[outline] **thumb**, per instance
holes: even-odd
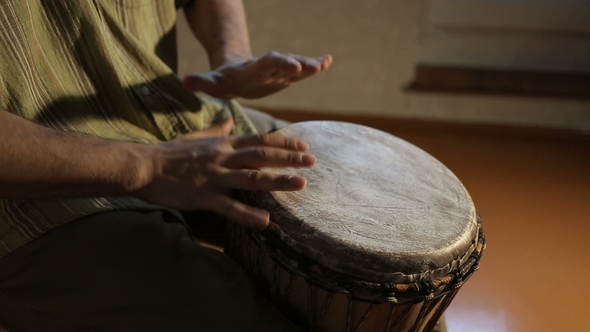
[[[222,136],[229,136],[234,126],[234,122],[232,117],[227,117],[219,122],[214,124],[207,129],[200,131],[184,135],[183,138],[188,139],[199,139],[211,137]]]
[[[194,74],[190,74],[184,77],[182,83],[185,89],[194,92],[198,91],[202,91],[202,86],[207,84],[204,81],[203,83],[204,79],[201,74],[195,73]]]
[[[231,99],[236,97],[236,95],[227,91],[229,87],[225,84],[220,84],[219,81],[221,73],[215,72],[201,73],[196,73],[185,76],[182,82],[184,88],[192,92],[202,92],[211,96],[224,99]]]
[[[197,92],[197,91],[206,93],[211,95],[212,91],[214,93],[218,89],[212,73],[205,73],[203,74],[199,73],[189,74],[189,75],[185,76],[182,82],[184,88],[192,92]]]

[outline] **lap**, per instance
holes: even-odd
[[[166,222],[163,213],[111,212],[81,219],[58,228],[0,259],[0,325],[12,332],[37,330],[42,331],[231,331],[239,330],[270,331],[295,329],[253,289],[245,273],[231,260],[220,252],[196,245],[183,224],[175,222]]]
[[[252,122],[255,127],[259,133],[264,133],[277,130],[289,124],[289,122],[279,119],[275,118],[268,114],[263,112],[248,108],[244,108],[245,113]]]

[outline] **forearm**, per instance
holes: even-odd
[[[127,196],[147,181],[150,173],[150,163],[146,162],[147,148],[139,144],[108,140],[88,135],[56,131],[33,123],[8,112],[0,110],[0,198],[32,199],[37,198],[61,198]]]
[[[185,14],[193,32],[208,53],[210,65],[213,70],[228,61],[237,60],[247,60],[252,57],[245,12],[242,0],[194,0],[185,7]]]

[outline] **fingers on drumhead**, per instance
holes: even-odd
[[[222,185],[232,188],[254,191],[296,191],[301,190],[307,185],[307,180],[300,176],[294,175],[276,174],[254,169],[243,169],[241,170],[236,170],[225,173],[219,180]]]
[[[237,149],[254,146],[264,146],[287,149],[288,150],[302,151],[304,152],[309,150],[309,145],[305,142],[301,140],[284,136],[279,134],[273,133],[264,133],[264,134],[244,136],[238,137],[234,139],[233,147]]]
[[[226,161],[225,166],[231,169],[247,168],[254,169],[265,167],[308,167],[314,165],[316,161],[316,157],[308,153],[301,152],[269,147],[259,147],[249,147],[238,150]]]

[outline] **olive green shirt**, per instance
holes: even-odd
[[[188,1],[155,0],[1,0],[0,8],[0,108],[11,112],[40,125],[62,131],[80,132],[111,139],[146,143],[170,140],[182,134],[207,128],[217,118],[232,115],[236,123],[234,135],[256,131],[237,103],[196,95],[184,89],[175,72],[177,59],[175,29],[177,9]],[[108,211],[125,210],[153,211],[164,210],[179,215],[177,211],[165,209],[135,198],[124,197],[112,198],[97,197],[80,199],[0,200],[0,258],[49,230],[84,216]]]

